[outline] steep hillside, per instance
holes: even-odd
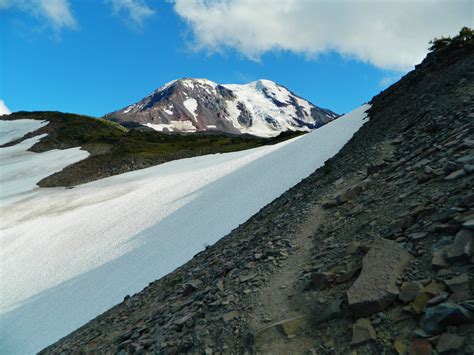
[[[310,131],[338,117],[336,113],[318,107],[296,95],[284,87],[268,80],[260,80],[244,85],[229,84],[221,85],[206,79],[195,79],[187,78],[170,82],[159,88],[140,101],[115,112],[109,113],[105,117],[120,122],[125,125],[141,124],[159,131],[176,132],[218,131],[236,134],[245,133],[265,137],[271,137],[287,131]]]
[[[274,201],[227,236],[194,257],[191,261],[132,296],[125,295],[124,301],[46,349],[42,353],[89,351],[120,353],[253,353],[349,353],[354,350],[359,354],[396,353],[402,354],[459,353],[473,354],[474,350],[473,258],[474,232],[473,158],[474,154],[474,40],[458,38],[428,56],[416,69],[373,99],[369,120],[343,149],[322,168]]]

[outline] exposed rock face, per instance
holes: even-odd
[[[140,124],[159,131],[189,132],[212,131],[219,131],[234,134],[246,133],[264,137],[275,136],[284,131],[307,131],[317,128],[339,116],[330,110],[320,108],[299,97],[284,87],[268,80],[260,80],[244,85],[221,85],[206,79],[193,79],[187,78],[170,82],[161,87],[140,101],[115,112],[109,113],[105,117],[119,122],[127,126]]]
[[[380,311],[384,309],[393,302],[398,295],[399,291],[396,283],[398,277],[411,259],[411,256],[398,244],[392,241],[378,238],[363,260],[363,265],[361,274],[347,293],[348,297],[349,306],[357,316],[367,316]]]

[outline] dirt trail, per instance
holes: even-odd
[[[272,275],[264,288],[259,290],[257,306],[251,316],[251,327],[257,335],[255,339],[255,352],[266,354],[282,354],[299,353],[310,346],[314,342],[308,334],[300,334],[297,339],[291,335],[286,335],[272,325],[284,320],[301,316],[301,323],[308,321],[304,316],[308,314],[308,304],[312,304],[305,297],[300,280],[301,272],[311,261],[311,252],[315,238],[313,237],[324,219],[324,211],[319,205],[315,205],[309,212],[309,217],[300,227],[300,231],[292,238],[293,251],[277,273]]]

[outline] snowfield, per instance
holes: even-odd
[[[64,336],[112,306],[122,301],[125,295],[137,293],[151,282],[174,270],[209,245],[214,243],[256,213],[260,209],[324,164],[324,161],[336,154],[362,125],[369,105],[363,105],[350,113],[306,135],[275,145],[238,152],[210,155],[174,161],[154,167],[110,177],[70,189],[58,188],[41,189],[34,187],[28,177],[31,170],[41,164],[44,170],[51,166],[51,172],[58,171],[54,160],[41,160],[44,154],[25,152],[29,143],[0,150],[0,162],[2,169],[2,193],[0,199],[1,229],[0,268],[1,291],[0,298],[0,354],[34,353]],[[85,157],[77,154],[79,149],[61,151],[63,163],[68,156],[72,162]],[[3,190],[4,184],[19,185],[13,194]],[[8,162],[16,159],[17,163],[12,165]]]

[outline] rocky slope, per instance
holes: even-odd
[[[308,131],[318,127],[338,117],[334,112],[320,108],[294,94],[286,88],[268,80],[260,80],[244,85],[221,85],[206,79],[195,79],[187,78],[170,82],[159,88],[140,101],[117,111],[105,115],[106,118],[115,120],[125,125],[140,124],[160,131],[183,132],[218,131],[234,134],[246,133],[258,136],[266,137],[275,136],[282,132],[289,131]]]
[[[189,353],[222,354],[232,353],[313,354],[354,353],[361,354],[389,354],[474,353],[474,297],[473,293],[474,197],[473,191],[474,169],[474,43],[472,39],[456,42],[432,53],[413,71],[372,100],[370,119],[344,148],[322,168],[264,208],[247,222],[169,275],[153,282],[140,293],[125,297],[123,302],[46,349],[41,353],[60,353],[97,351],[101,353],[155,353],[166,354]]]

